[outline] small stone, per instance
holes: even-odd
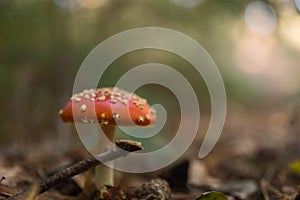
[[[138,188],[136,192],[138,200],[139,199],[143,199],[160,200],[167,200],[171,199],[171,190],[169,185],[168,182],[163,179],[152,179],[152,180],[141,185],[142,186]]]

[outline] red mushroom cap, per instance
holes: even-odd
[[[94,123],[99,123],[103,125],[111,124],[123,126],[133,126],[131,125],[146,126],[155,123],[156,119],[155,111],[149,105],[146,100],[136,95],[117,88],[105,88],[85,90],[80,93],[74,94],[66,105],[59,113],[61,117],[64,122]],[[96,119],[92,109],[93,105],[95,107]],[[127,113],[129,108],[129,114]]]

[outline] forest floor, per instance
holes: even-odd
[[[137,193],[154,179],[159,177],[167,181],[167,185],[162,184],[163,192],[167,193],[169,185],[171,189],[171,199],[194,199],[207,191],[217,191],[226,195],[228,199],[236,199],[269,200],[282,199],[287,200],[300,199],[298,196],[300,188],[300,120],[299,111],[292,105],[283,105],[275,107],[250,109],[239,105],[231,105],[228,110],[226,123],[221,137],[214,150],[204,159],[200,160],[195,156],[189,156],[197,150],[187,151],[188,156],[184,157],[171,166],[158,172],[142,174],[131,174],[116,172],[117,187],[109,189],[105,199],[138,199]],[[53,153],[52,149],[55,148],[55,141],[45,143],[33,144],[31,148],[23,151],[8,148],[2,151],[0,157],[0,199],[5,199],[25,190],[29,191],[28,195],[22,198],[26,200],[33,200],[35,195],[37,200],[69,200],[96,199],[97,193],[93,187],[84,189],[84,175],[80,174],[59,184],[42,194],[37,196],[37,183],[66,166],[86,158],[87,152],[78,147],[69,149],[62,153]],[[151,196],[151,191],[139,199],[161,199],[166,198],[161,194],[156,194],[154,189]]]

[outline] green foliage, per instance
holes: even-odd
[[[201,196],[196,198],[196,200],[228,200],[228,199],[224,194],[217,192],[213,191],[211,192],[207,192],[202,194]]]
[[[300,160],[295,160],[289,164],[289,168],[290,172],[295,174],[300,175]]]

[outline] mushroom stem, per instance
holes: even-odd
[[[93,153],[94,153],[98,154],[106,151],[112,148],[114,146],[112,146],[115,142],[115,125],[108,125],[110,124],[101,126],[102,130],[104,134],[99,133],[99,136],[97,140],[95,148],[93,148]],[[114,173],[113,169],[103,164],[101,164],[95,167],[95,175],[94,182],[97,188],[97,189],[101,190],[106,185],[113,186],[114,184],[114,177],[113,173]],[[108,138],[111,143],[107,142],[105,142],[105,136]]]

